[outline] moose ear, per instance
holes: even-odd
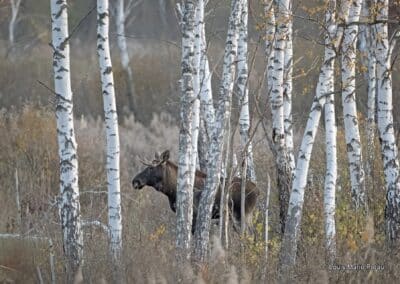
[[[161,161],[164,162],[168,161],[170,156],[170,152],[171,151],[168,150],[164,151],[161,155]]]
[[[159,152],[155,152],[155,159],[156,161],[160,161],[160,153]]]

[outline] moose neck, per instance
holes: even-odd
[[[161,183],[155,187],[156,189],[157,190],[163,193],[169,198],[170,202],[173,201],[175,202],[176,198],[177,182],[177,166],[171,162],[167,161],[164,169],[163,178]]]

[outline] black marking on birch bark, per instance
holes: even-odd
[[[59,72],[57,73],[62,72],[68,72],[70,71],[66,68],[62,66],[55,72]]]
[[[60,17],[64,9],[67,10],[68,7],[66,3],[61,5],[59,4],[63,3],[65,1],[60,1],[62,0],[58,1],[57,0],[57,5],[59,5],[60,5],[60,7],[59,11],[56,13],[54,17],[57,19]]]
[[[391,168],[397,168],[398,166],[396,162],[396,159],[395,158],[390,160],[385,164],[384,169]]]
[[[69,100],[65,98],[65,96],[58,94],[56,95],[60,105],[62,104],[66,109],[69,108],[71,108],[72,104],[72,100]]]
[[[56,112],[65,111],[63,112],[68,112],[69,108],[68,110],[68,107],[67,107],[62,104],[58,104],[56,107]]]
[[[111,73],[112,73],[112,67],[111,66],[107,66],[103,72],[103,75],[107,75]]]
[[[108,17],[108,13],[106,12],[102,12],[104,13],[98,13],[98,24],[101,25],[105,25],[104,21],[102,21]]]
[[[101,35],[103,34],[97,33],[97,40],[102,40],[104,43],[106,41],[106,37],[104,37]]]
[[[58,61],[62,59],[65,59],[65,55],[60,51],[57,49],[55,49],[53,54],[54,60],[57,60]]]
[[[385,128],[384,133],[387,133],[392,132],[393,129],[394,131],[393,122],[389,123]]]

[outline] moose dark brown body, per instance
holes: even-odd
[[[178,166],[170,161],[169,160],[169,151],[164,151],[159,158],[156,154],[156,159],[150,164],[146,163],[147,167],[133,178],[132,184],[135,189],[141,189],[145,186],[150,186],[161,192],[167,196],[169,201],[170,207],[176,213],[177,178]],[[240,220],[241,212],[241,178],[235,177],[229,187],[230,193],[229,208],[233,209],[232,214],[236,220]],[[259,190],[253,182],[247,180],[246,185],[245,212],[247,221],[251,219],[252,213],[256,205],[257,198],[259,194]],[[202,191],[205,183],[206,175],[200,171],[196,171],[194,187],[193,208],[193,227],[192,231],[194,231],[195,223],[197,215],[197,208],[200,201]],[[215,219],[219,218],[219,207],[221,196],[221,186],[217,192],[213,209],[212,218]]]

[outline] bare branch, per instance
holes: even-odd
[[[180,49],[180,45],[177,43],[169,40],[156,38],[145,37],[141,37],[132,35],[130,35],[115,34],[113,35],[120,36],[132,39],[152,40],[167,43]]]
[[[96,5],[92,7],[83,18],[81,18],[77,25],[72,29],[68,37],[64,40],[64,44],[70,40],[74,34],[84,22],[92,12],[96,9]]]
[[[125,9],[125,13],[124,20],[126,20],[126,18],[130,15],[134,8],[135,8],[143,3],[143,0],[130,0],[128,4]]]

